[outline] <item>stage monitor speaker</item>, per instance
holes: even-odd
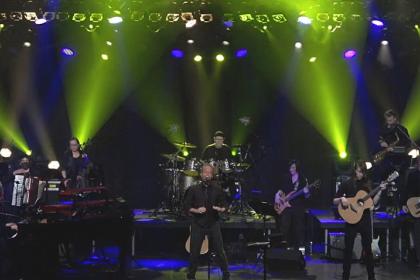
[[[267,263],[269,270],[275,271],[278,270],[302,270],[305,268],[306,264],[304,257],[301,251],[294,249],[272,248],[267,251]]]
[[[332,232],[334,233],[329,233],[329,245],[328,243],[329,248],[328,253],[329,251],[328,257],[333,259],[342,260],[344,259],[345,238],[345,234],[341,232]],[[353,250],[352,259],[355,260],[360,260],[362,253],[361,237],[360,234],[357,234],[355,240]]]

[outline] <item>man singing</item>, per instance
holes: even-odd
[[[228,280],[230,277],[226,255],[223,246],[223,241],[219,221],[219,213],[226,212],[226,205],[225,196],[221,188],[213,178],[213,167],[208,164],[204,164],[201,171],[201,182],[191,188],[188,192],[185,199],[185,209],[193,218],[191,225],[191,243],[190,264],[188,270],[187,279],[194,280],[197,269],[201,246],[206,234],[209,238],[213,249],[218,259],[223,275],[223,280]]]

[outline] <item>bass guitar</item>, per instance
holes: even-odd
[[[393,181],[399,177],[399,173],[395,170],[388,178],[377,187],[368,193],[365,191],[361,190],[356,193],[355,197],[347,198],[349,205],[345,207],[340,203],[338,207],[338,211],[340,215],[347,223],[351,224],[355,224],[360,221],[365,210],[373,207],[373,202],[372,198],[377,194],[384,184],[387,184]]]

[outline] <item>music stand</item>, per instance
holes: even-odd
[[[248,243],[247,246],[249,247],[253,247],[262,248],[263,250],[263,279],[265,280],[267,279],[266,260],[267,250],[270,246],[270,241],[268,237],[267,229],[266,224],[267,216],[275,216],[276,214],[275,210],[273,205],[264,201],[254,200],[249,202],[249,205],[254,209],[256,213],[262,215],[263,217],[263,227],[264,239],[266,239],[262,242],[258,242]]]

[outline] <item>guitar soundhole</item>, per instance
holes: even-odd
[[[363,206],[364,205],[364,201],[362,200],[358,200],[357,202],[359,206]]]

